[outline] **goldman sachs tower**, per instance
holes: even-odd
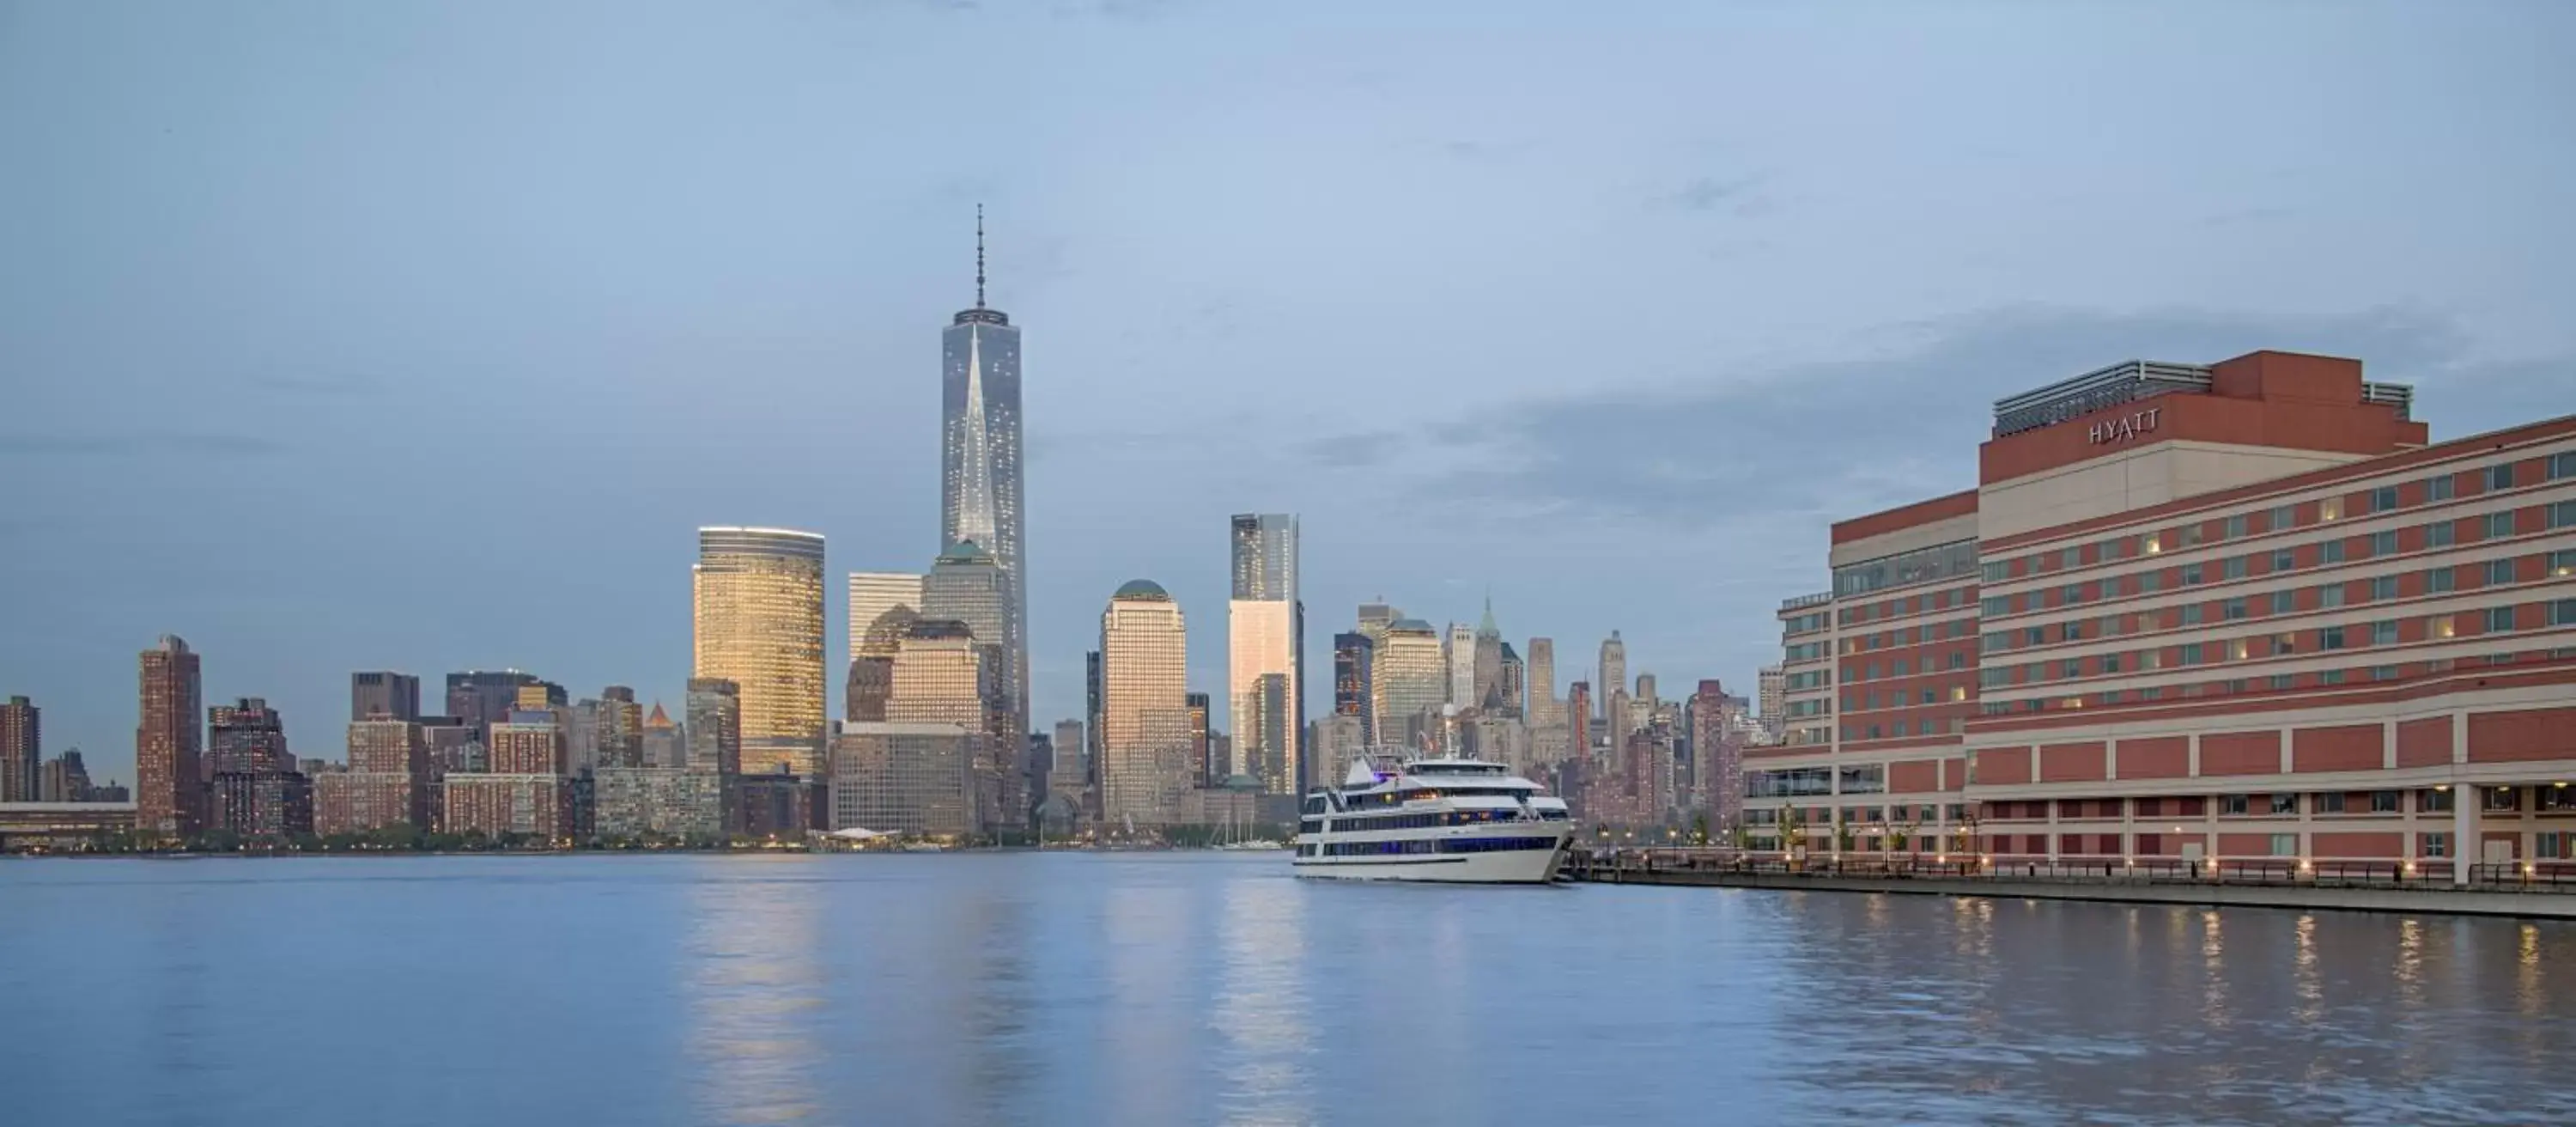
[[[1026,600],[1020,332],[1002,311],[986,307],[982,209],[978,205],[976,294],[975,307],[957,313],[944,334],[942,473],[942,551],[970,541],[993,554],[1007,586],[1001,638],[989,641],[1002,649],[1011,738],[1024,741],[1028,725]]]

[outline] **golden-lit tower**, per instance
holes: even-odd
[[[706,527],[699,529],[700,557],[693,570],[694,614],[694,677],[727,679],[739,687],[741,770],[744,774],[792,773],[808,780],[818,778],[825,733],[824,537],[816,533],[770,528]]]
[[[1192,782],[1186,703],[1186,632],[1182,611],[1160,585],[1140,578],[1118,588],[1102,617],[1101,781],[1103,818],[1114,824],[1160,825],[1177,815],[1179,802]]]

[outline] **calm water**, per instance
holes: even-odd
[[[1205,854],[0,862],[0,1123],[256,1124],[940,1124],[1828,1122],[2567,1122],[2576,1119],[2576,926],[2488,920],[1648,888],[1489,889],[1316,884],[1289,879],[1281,858]]]

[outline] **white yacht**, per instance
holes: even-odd
[[[1503,765],[1462,758],[1393,759],[1367,754],[1355,758],[1340,788],[1312,791],[1303,804],[1293,863],[1299,877],[1473,883],[1547,883],[1555,877],[1575,830],[1566,804],[1532,781],[1511,775]]]

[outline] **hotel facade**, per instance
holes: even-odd
[[[1976,488],[1845,521],[1831,529],[1832,589],[1782,604],[1784,743],[1744,750],[1747,847],[1819,855],[1904,853],[2067,865],[2199,860],[2296,866],[2369,863],[2458,880],[2526,872],[2576,855],[2576,415],[2433,444],[2404,386],[2364,382],[2358,361],[2263,351],[2205,367],[2132,361],[1998,402]]]

